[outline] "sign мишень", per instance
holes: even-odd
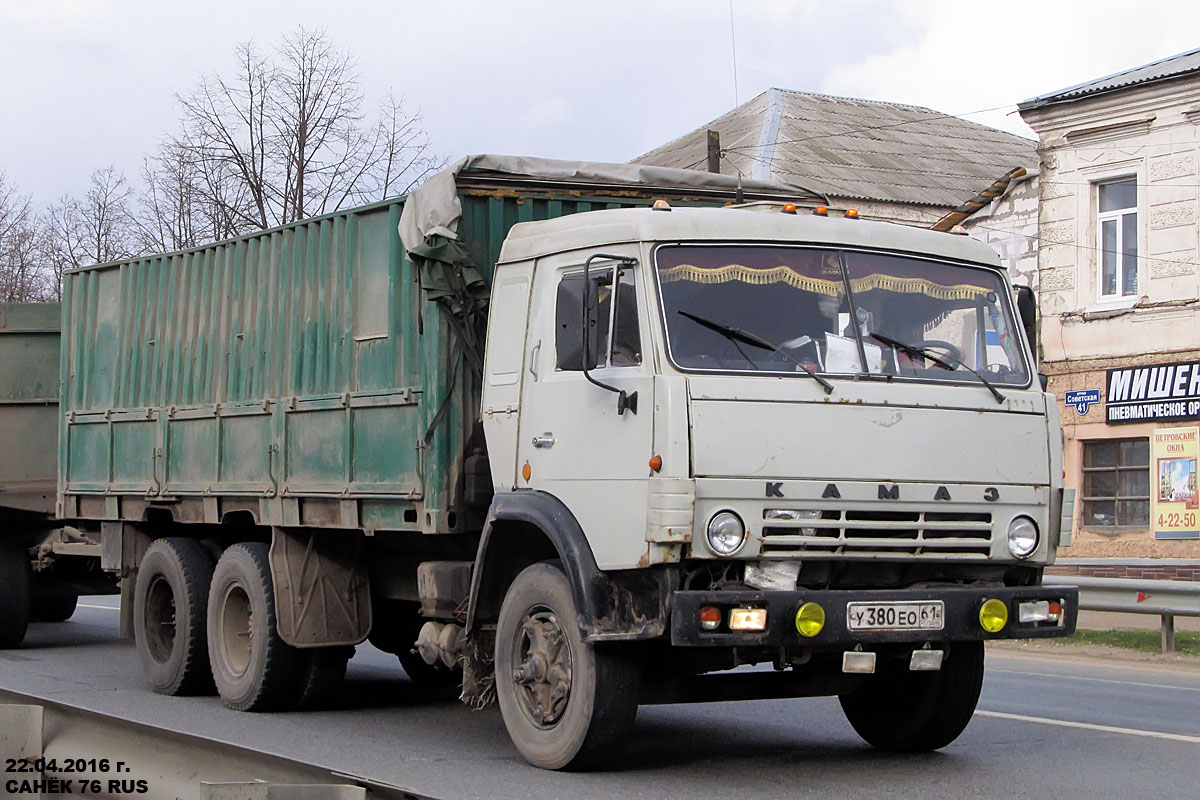
[[[1106,419],[1109,424],[1200,419],[1200,361],[1194,361],[1106,370]]]

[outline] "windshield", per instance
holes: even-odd
[[[671,360],[679,368],[690,371],[789,373],[813,371],[829,375],[875,375],[906,379],[993,383],[1024,386],[1030,382],[1003,277],[993,270],[890,254],[777,245],[668,245],[656,250],[656,265]]]

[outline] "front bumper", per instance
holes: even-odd
[[[940,587],[898,590],[700,591],[678,591],[672,597],[671,638],[673,645],[704,647],[786,647],[822,650],[874,644],[941,642],[998,639],[1064,637],[1074,633],[1078,614],[1078,588],[1057,586],[990,587]],[[847,621],[847,604],[941,601],[944,605],[943,628],[935,630],[850,630]],[[762,631],[701,630],[698,612],[703,605],[722,608],[724,620],[732,608],[763,608],[767,610],[766,628]],[[1019,623],[1018,605],[1024,601],[1059,601],[1063,607],[1059,622]],[[802,604],[816,602],[827,614],[824,628],[814,637],[804,637],[795,628],[795,615]],[[979,611],[987,599],[999,599],[1009,607],[1008,624],[997,633],[989,633],[980,626]]]

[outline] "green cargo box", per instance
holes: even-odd
[[[398,234],[405,198],[333,214],[189,251],[97,266],[67,273],[64,288],[63,428],[60,438],[60,514],[66,519],[136,521],[168,514],[177,521],[214,523],[242,513],[260,524],[442,533],[476,529],[463,497],[467,457],[483,448],[476,427],[479,403],[478,377],[468,356],[481,348],[488,284],[504,238],[513,224],[594,210],[648,205],[661,196],[684,204],[726,204],[743,191],[737,179],[684,172],[609,164],[584,180],[580,168],[585,164],[474,156],[422,186],[451,187],[443,201],[462,203],[455,242],[416,270]],[[642,183],[647,175],[683,178],[674,188]],[[466,291],[461,280],[474,276],[477,285]],[[457,261],[446,270],[438,259]],[[481,347],[462,343],[474,336]]]
[[[60,312],[59,303],[40,304],[0,304],[0,520],[30,513],[43,516],[53,513],[56,476],[59,377],[58,373]]]

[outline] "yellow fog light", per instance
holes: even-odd
[[[979,613],[980,623],[984,630],[990,633],[996,633],[1000,631],[1006,626],[1008,619],[1008,607],[1003,601],[996,599],[988,599],[983,604]]]
[[[795,625],[798,632],[804,637],[813,637],[820,633],[825,625],[826,617],[824,610],[819,604],[812,602],[803,604],[798,610],[795,617]]]

